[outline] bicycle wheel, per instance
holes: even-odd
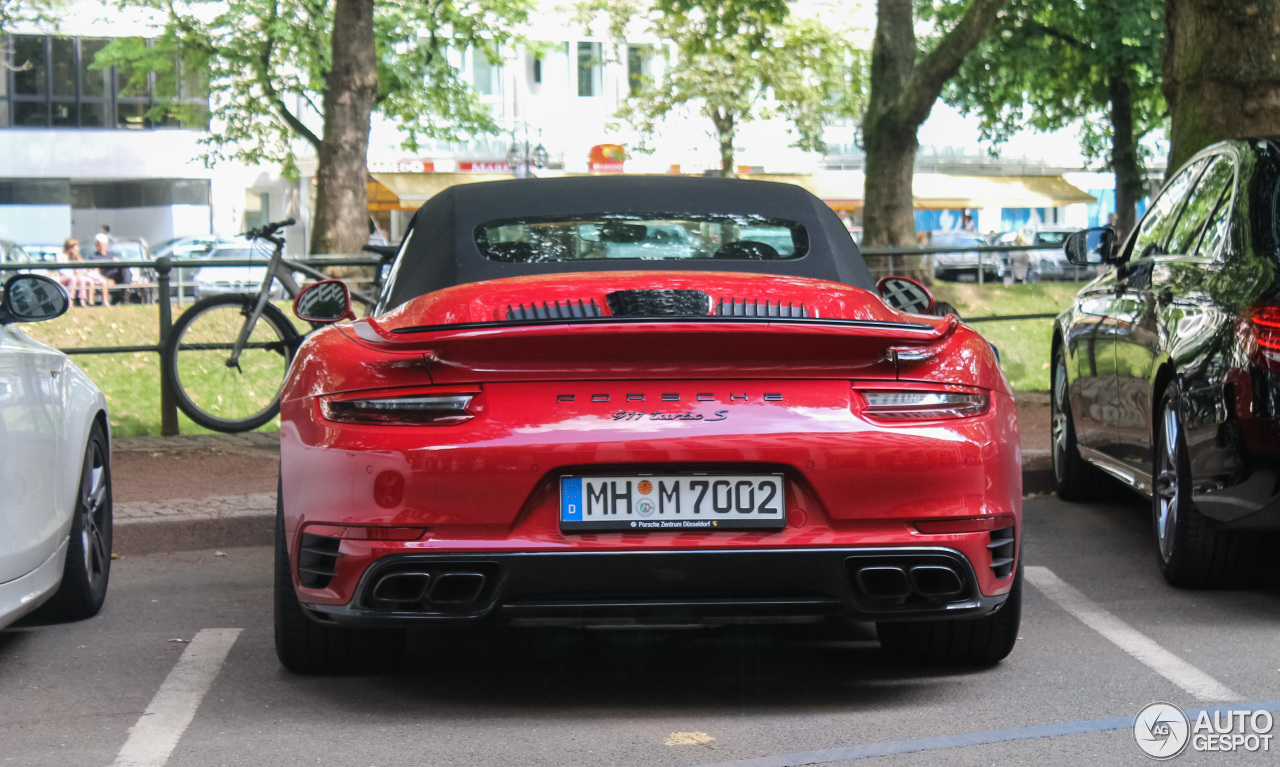
[[[256,301],[256,295],[221,295],[202,299],[181,315],[172,330],[165,348],[164,372],[180,409],[196,423],[210,429],[226,432],[248,431],[264,424],[278,413],[282,383],[301,336],[283,313],[270,303],[265,306],[235,366],[228,365],[231,349]]]

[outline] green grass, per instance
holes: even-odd
[[[150,352],[112,354],[74,355],[73,360],[103,392],[108,404],[113,434],[117,437],[160,434],[160,355]],[[33,337],[58,348],[152,345],[158,341],[158,306],[125,305],[112,307],[74,308],[60,318],[48,322],[22,325],[23,330]],[[179,412],[179,428],[182,434],[210,433]],[[260,431],[278,431],[278,417],[262,427]],[[281,304],[289,317],[292,310]],[[175,319],[181,307],[174,307]]]
[[[113,431],[117,436],[152,435],[160,432],[160,359],[156,353],[76,355],[72,358],[104,392],[109,407]],[[56,320],[22,326],[29,335],[59,348],[145,345],[157,342],[158,312],[157,306],[132,306],[76,308]],[[933,287],[938,299],[954,304],[963,317],[1017,314],[1056,313],[1068,305],[1080,286],[1075,283],[1045,283],[1009,286],[938,283]],[[973,326],[999,348],[1004,370],[1015,390],[1047,390],[1049,385],[1048,357],[1052,323],[1051,319],[1007,322],[978,323]],[[185,434],[208,432],[179,413],[180,431]],[[259,430],[272,432],[280,427],[276,418]],[[293,311],[282,303],[281,307],[291,319]],[[181,307],[174,307],[175,319]]]
[[[1069,305],[1082,284],[1070,282],[1005,285],[983,285],[937,282],[932,288],[937,299],[953,304],[963,318],[1000,315],[1057,314]],[[1051,319],[1004,322],[982,322],[971,325],[994,344],[1000,352],[1002,369],[1015,391],[1044,391],[1049,389],[1049,355],[1053,323]]]

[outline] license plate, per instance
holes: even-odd
[[[612,530],[656,531],[740,529],[780,529],[786,526],[784,487],[782,475],[706,475],[646,476],[621,476],[561,477],[560,527],[567,531]]]

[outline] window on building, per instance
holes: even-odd
[[[110,43],[110,39],[22,35],[13,35],[6,40],[0,39],[0,68],[12,72],[11,77],[0,74],[0,127],[59,128],[110,128],[207,127],[208,117],[207,73],[200,67],[179,67],[185,73],[176,87],[176,94],[156,94],[154,76],[144,73],[135,78],[125,65],[95,70],[92,65],[98,53]],[[176,100],[182,107],[165,119],[153,122],[146,115],[157,100]]]
[[[649,63],[651,52],[647,46],[633,45],[627,46],[628,85],[630,95],[635,96],[641,91],[650,75],[649,70]]]
[[[577,46],[577,67],[578,97],[593,97],[602,95],[603,87],[603,43],[579,42]]]
[[[500,81],[501,71],[501,66],[491,63],[485,51],[478,49],[472,49],[472,85],[479,94],[485,96],[493,96],[501,94],[501,85]]]
[[[244,226],[246,230],[257,228],[262,226],[269,222],[270,216],[270,194],[266,192],[247,191],[244,219]]]

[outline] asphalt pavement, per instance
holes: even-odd
[[[0,632],[0,765],[212,767],[216,765],[615,765],[982,764],[1113,765],[1150,763],[1136,745],[1132,721],[1143,707],[1162,700],[1192,711],[1205,706],[1280,711],[1280,588],[1272,584],[1201,592],[1176,591],[1163,584],[1153,562],[1147,506],[1138,500],[1070,505],[1051,497],[1026,501],[1026,596],[1020,642],[1008,660],[989,670],[892,666],[879,650],[871,626],[642,632],[507,630],[415,636],[402,668],[375,676],[300,677],[278,667],[271,643],[270,548],[249,547],[125,556],[115,562],[107,605],[100,617],[69,625],[23,623]],[[1276,764],[1278,743],[1265,753],[1182,753],[1172,764]]]

